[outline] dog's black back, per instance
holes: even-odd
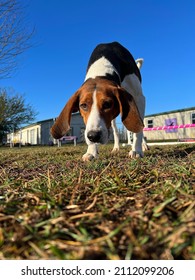
[[[117,42],[113,42],[111,43],[101,44],[97,45],[93,52],[92,53],[88,63],[87,70],[88,70],[93,63],[102,57],[104,57],[109,61],[110,61],[117,71],[120,77],[119,78],[120,83],[122,82],[126,75],[133,74],[135,74],[139,79],[141,83],[141,75],[139,70],[133,57],[129,51],[127,49]],[[106,74],[106,78],[108,78],[107,76]]]

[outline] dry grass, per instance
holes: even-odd
[[[87,146],[80,146],[74,147],[70,145],[59,148],[51,147],[0,149],[0,259],[195,259],[195,144],[182,146],[152,147],[142,160],[132,160],[127,157],[127,148],[121,149],[120,155],[110,157],[111,145],[102,146],[99,159],[89,163],[82,163],[81,158]]]

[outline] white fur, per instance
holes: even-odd
[[[88,144],[88,148],[87,151],[83,156],[83,158],[82,156],[83,161],[89,161],[95,158],[97,158],[98,154],[98,148],[96,143],[92,144]]]
[[[101,57],[101,58],[94,62],[90,67],[87,72],[85,79],[85,81],[90,78],[94,78],[98,76],[106,76],[106,74],[111,74],[111,75],[115,72],[119,76],[117,71],[113,65],[104,57]]]
[[[140,69],[142,66],[144,59],[143,58],[139,58],[135,60],[136,63],[138,68]]]
[[[97,94],[96,89],[93,94],[93,102],[90,114],[88,118],[85,132],[85,136],[86,142],[88,145],[93,143],[88,139],[87,135],[89,131],[100,131],[102,132],[102,136],[99,143],[104,144],[107,142],[108,136],[108,131],[105,123],[103,119],[101,118],[100,113],[97,107]]]
[[[86,154],[83,155],[83,160],[86,161],[90,160],[97,157],[98,153],[97,144],[90,141],[87,136],[88,132],[92,130],[93,131],[101,131],[102,133],[102,135],[100,141],[101,144],[105,144],[108,140],[108,131],[106,125],[104,121],[101,117],[99,111],[97,107],[97,99],[96,95],[97,95],[96,89],[93,94],[93,102],[90,114],[88,118],[85,133],[85,139],[88,146],[88,148]]]
[[[116,124],[116,119],[113,119],[111,123],[112,128],[113,130],[114,142],[114,146],[112,152],[113,153],[115,153],[119,151],[119,135],[118,130]]]

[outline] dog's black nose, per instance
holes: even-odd
[[[97,143],[99,142],[102,134],[101,131],[94,131],[92,130],[88,132],[87,135],[88,139],[92,142]]]

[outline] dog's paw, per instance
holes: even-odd
[[[91,161],[96,158],[91,154],[87,153],[83,155],[82,158],[82,159],[84,162]]]
[[[143,143],[142,146],[143,151],[146,151],[150,149],[148,145],[145,143]]]
[[[139,151],[135,151],[131,150],[129,153],[129,157],[132,158],[143,158],[144,155],[143,152]]]
[[[117,154],[119,151],[119,147],[116,147],[112,149],[111,154]]]

